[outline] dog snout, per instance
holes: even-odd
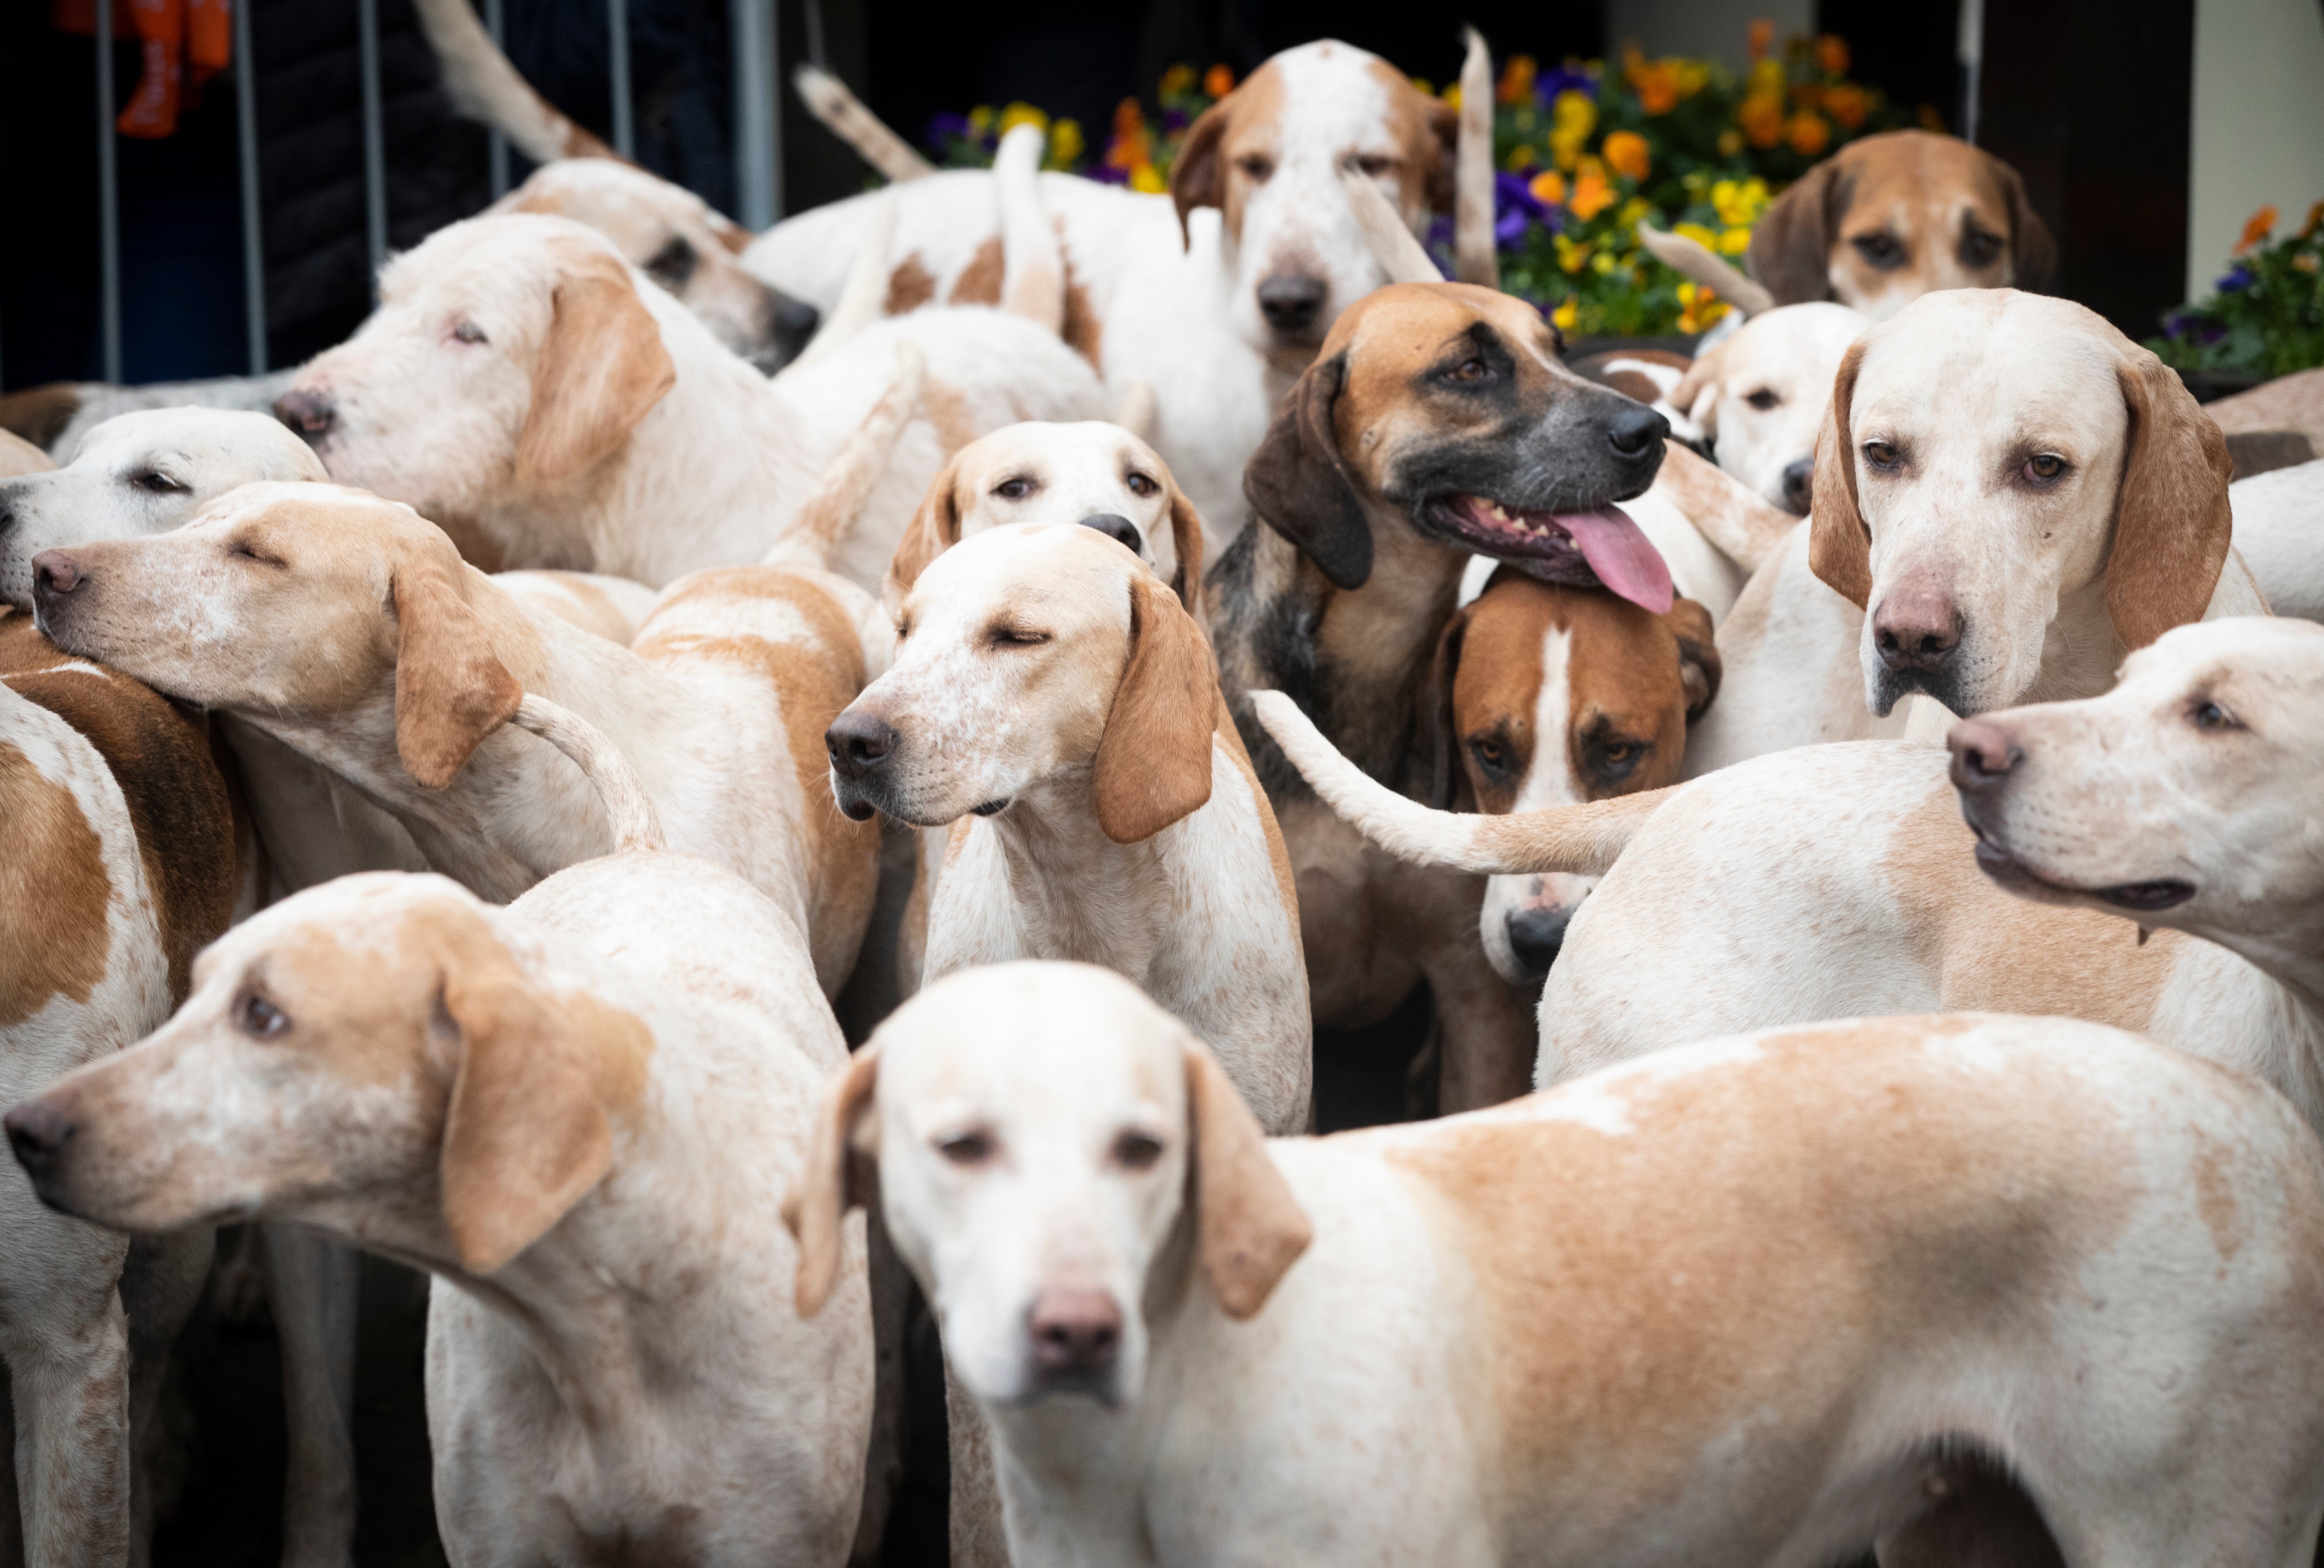
[[[1045,1376],[1062,1378],[1093,1378],[1111,1370],[1119,1352],[1123,1329],[1121,1310],[1109,1291],[1083,1287],[1052,1287],[1041,1291],[1028,1317],[1034,1362]]]
[[[273,403],[273,414],[278,420],[311,444],[318,442],[330,432],[336,418],[336,402],[327,393],[301,388],[294,388],[281,395]]]
[[[36,603],[47,604],[72,593],[87,580],[86,574],[67,550],[47,550],[34,557],[32,562]]]
[[[1256,291],[1261,313],[1272,329],[1286,336],[1308,333],[1316,325],[1328,294],[1328,284],[1322,279],[1305,273],[1277,273],[1261,281]]]
[[[1613,451],[1620,458],[1635,460],[1651,453],[1668,434],[1669,427],[1666,419],[1642,404],[1629,403],[1612,411],[1606,420],[1607,438]]]
[[[1572,911],[1566,908],[1536,905],[1515,910],[1507,917],[1505,925],[1511,953],[1526,975],[1537,978],[1546,976],[1559,954]]]
[[[43,1098],[23,1102],[6,1113],[4,1124],[12,1151],[28,1174],[36,1179],[52,1174],[75,1134],[75,1125],[69,1115],[51,1099]]]
[[[1810,511],[1814,459],[1810,456],[1794,461],[1784,466],[1781,475],[1782,505],[1794,515],[1805,516]]]
[[[1947,742],[1951,756],[1949,773],[1955,787],[1965,794],[1991,792],[2001,787],[2009,773],[2023,758],[2023,751],[2008,729],[1988,720],[1973,718],[1958,721],[1948,733]]]
[[[1962,615],[1949,595],[1932,587],[1906,585],[1887,595],[1874,618],[1875,642],[1881,660],[1891,671],[1932,673],[1946,666],[1966,629]]]
[[[769,290],[772,299],[772,318],[776,336],[784,344],[802,347],[820,325],[822,313],[813,305],[774,290]]]
[[[1128,519],[1117,514],[1094,514],[1079,520],[1081,526],[1091,528],[1114,540],[1135,553],[1141,551],[1142,538],[1135,525]]]

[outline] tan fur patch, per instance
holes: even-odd
[[[883,309],[887,315],[908,314],[927,304],[934,298],[936,281],[916,255],[908,257],[892,271]]]
[[[69,789],[43,777],[22,751],[0,743],[0,819],[7,823],[7,852],[0,854],[0,1027],[18,1023],[35,1013],[55,995],[85,1003],[104,974],[109,947],[107,912],[111,893],[101,843]]]
[[[982,242],[955,281],[946,302],[954,305],[998,305],[1005,274],[1005,254],[1001,238],[996,235]]]
[[[1065,296],[1065,310],[1060,330],[1063,339],[1095,369],[1102,370],[1102,352],[1103,322],[1092,308],[1086,285],[1071,280],[1070,275]]]

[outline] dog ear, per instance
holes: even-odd
[[[1749,274],[1766,288],[1778,306],[1821,300],[1831,296],[1830,255],[1832,237],[1829,209],[1838,172],[1837,160],[1828,160],[1812,167],[1769,207],[1754,230],[1746,255]]]
[[[1259,517],[1308,555],[1337,587],[1352,590],[1368,581],[1373,564],[1373,543],[1369,521],[1340,452],[1334,421],[1335,404],[1345,383],[1345,352],[1310,366],[1287,394],[1274,416],[1269,430],[1244,470],[1244,493]]]
[[[1434,739],[1431,804],[1438,811],[1452,810],[1462,775],[1458,759],[1459,740],[1455,731],[1454,690],[1466,629],[1474,603],[1457,608],[1440,634],[1424,690],[1425,726]]]
[[[1431,213],[1452,213],[1457,201],[1457,155],[1460,112],[1451,104],[1432,97],[1422,97],[1427,126],[1433,135],[1420,149],[1424,161],[1425,201]]]
[[[962,514],[956,490],[959,475],[958,457],[947,463],[932,482],[918,508],[899,539],[882,585],[882,597],[891,613],[899,610],[919,576],[936,558],[961,540]]]
[[[2126,649],[2143,648],[2172,627],[2203,618],[2232,544],[2229,490],[2233,471],[2225,437],[2172,371],[2144,347],[2123,344],[2117,376],[2129,414],[2128,456],[2124,469],[2106,578],[2107,610]]]
[[[1218,676],[1211,648],[1201,628],[1171,592],[1141,568],[1130,581],[1130,656],[1109,710],[1093,765],[1095,811],[1101,828],[1116,844],[1140,842],[1204,806],[1212,794],[1213,733],[1217,724]]]
[[[1201,1268],[1223,1308],[1231,1318],[1247,1319],[1260,1310],[1272,1290],[1313,1240],[1312,1222],[1268,1154],[1264,1132],[1207,1047],[1190,1039],[1185,1048],[1190,1136],[1189,1163]]]
[[[506,949],[496,941],[462,943],[448,959],[440,1005],[461,1036],[457,1068],[444,1122],[440,1156],[442,1212],[463,1270],[490,1276],[546,1233],[607,1173],[613,1155],[609,1093],[633,1098],[641,1092],[652,1037],[637,1017],[583,996],[552,1001],[520,971]]]
[[[799,1248],[794,1304],[801,1318],[811,1318],[821,1310],[835,1282],[840,1264],[843,1221],[852,1208],[870,1204],[870,1173],[858,1168],[869,1152],[858,1140],[859,1129],[871,1109],[876,1089],[880,1047],[873,1043],[857,1051],[826,1092],[804,1168],[784,1197],[779,1213]]]
[[[1207,612],[1204,584],[1205,541],[1204,522],[1193,503],[1172,478],[1168,480],[1170,498],[1169,513],[1176,568],[1172,586],[1182,604],[1199,626],[1207,632]]]
[[[534,362],[530,408],[516,447],[515,471],[520,481],[530,484],[559,481],[581,473],[612,452],[676,383],[676,368],[654,320],[620,260],[595,248],[575,243],[557,247],[562,269],[554,291],[552,321]]]
[[[1722,356],[1731,337],[1695,358],[1664,401],[1692,420],[1708,437],[1715,437],[1720,380],[1723,373]]]
[[[2006,194],[2011,217],[2009,285],[2028,292],[2046,291],[2054,275],[2057,254],[2055,243],[2049,228],[2031,205],[2019,172],[2005,161],[1987,155]]]
[[[426,789],[446,788],[484,738],[513,716],[525,691],[494,653],[484,621],[466,601],[455,575],[466,569],[456,561],[420,560],[415,552],[398,563],[390,587],[398,625],[395,701],[397,752],[409,772]]]
[[[1676,639],[1682,684],[1687,698],[1686,719],[1692,724],[1715,699],[1722,678],[1723,665],[1717,649],[1711,618],[1703,604],[1679,596],[1663,619]]]
[[[1848,349],[1837,372],[1831,397],[1817,442],[1810,514],[1810,565],[1815,576],[1861,609],[1868,605],[1871,586],[1868,530],[1860,512],[1849,420],[1853,392],[1865,346],[1860,339]]]
[[[1188,217],[1195,208],[1224,208],[1226,172],[1219,159],[1219,149],[1234,108],[1238,93],[1231,92],[1201,115],[1185,134],[1173,164],[1170,179],[1170,192],[1181,224],[1182,245],[1191,247]]]

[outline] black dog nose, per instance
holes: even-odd
[[[1123,1326],[1120,1310],[1109,1293],[1085,1289],[1052,1289],[1043,1291],[1031,1310],[1029,1325],[1035,1360],[1044,1371],[1085,1376],[1102,1372],[1114,1362]]]
[[[1958,645],[1966,626],[1963,618],[1949,596],[1932,589],[1907,586],[1889,594],[1874,617],[1875,645],[1884,664],[1892,670],[1933,672],[1942,669]]]
[[[47,1099],[36,1099],[19,1105],[5,1114],[5,1128],[12,1150],[23,1167],[35,1176],[51,1170],[76,1130],[73,1123],[64,1112]]]
[[[34,577],[35,598],[45,600],[69,595],[85,580],[85,576],[64,550],[49,550],[35,556],[32,562]]]
[[[1269,326],[1277,332],[1291,334],[1305,332],[1314,325],[1329,291],[1325,281],[1305,274],[1286,273],[1269,277],[1258,285],[1257,295],[1261,312]]]
[[[1812,457],[1797,460],[1786,466],[1781,475],[1783,501],[1786,510],[1796,515],[1805,516],[1810,510],[1814,461]]]
[[[1135,525],[1127,518],[1115,514],[1096,514],[1080,519],[1080,525],[1093,529],[1116,540],[1135,553],[1142,549],[1142,538]]]
[[[1665,418],[1644,405],[1634,403],[1617,410],[1607,420],[1607,431],[1609,444],[1618,456],[1627,458],[1644,457],[1668,435],[1668,423]]]
[[[1948,733],[1947,741],[1951,755],[1950,776],[1957,789],[1966,793],[1984,792],[1997,789],[2024,755],[2008,731],[1988,721],[1972,718],[1957,722]]]
[[[335,422],[336,410],[334,401],[327,394],[302,389],[292,389],[281,395],[273,403],[273,412],[278,420],[311,443],[327,434]]]
[[[821,322],[821,313],[814,305],[771,290],[775,302],[773,319],[776,335],[786,340],[797,340],[802,343],[813,334]]]
[[[850,709],[842,713],[826,731],[825,742],[831,768],[844,779],[859,781],[879,769],[890,756],[896,736],[890,725],[874,715]]]
[[[1519,909],[1506,918],[1506,933],[1514,956],[1528,976],[1545,978],[1560,952],[1570,918],[1570,911],[1539,907]]]

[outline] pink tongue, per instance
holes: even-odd
[[[1609,504],[1594,512],[1554,514],[1554,521],[1568,532],[1603,586],[1619,596],[1657,614],[1668,613],[1674,602],[1673,583],[1665,562],[1631,518],[1618,507]]]

